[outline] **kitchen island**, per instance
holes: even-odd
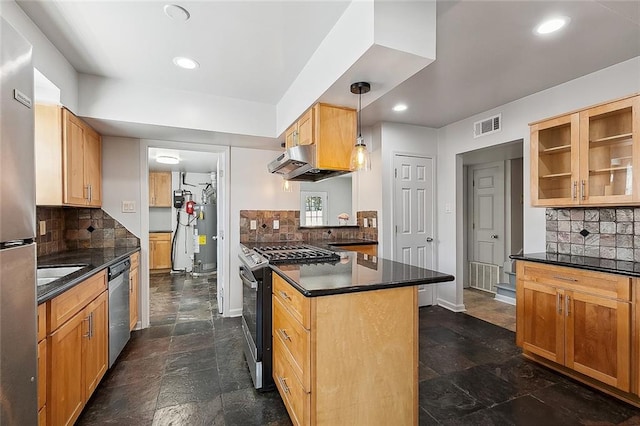
[[[453,281],[453,276],[355,252],[340,252],[340,261],[332,263],[273,265],[273,374],[275,382],[294,424],[364,424],[369,425],[418,424],[418,312],[417,285]]]

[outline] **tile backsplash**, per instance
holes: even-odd
[[[57,253],[62,251],[86,248],[103,248],[103,249],[139,246],[139,239],[129,231],[121,224],[101,209],[50,207],[37,207],[36,211],[37,221],[46,221],[46,234],[36,238],[38,256]]]
[[[619,207],[615,208],[562,208],[558,209],[546,208],[546,251],[552,253],[568,254],[609,259],[640,262],[640,208]]]
[[[300,212],[296,210],[240,210],[240,243],[255,242],[300,241],[354,239],[378,240],[378,228],[372,226],[373,218],[377,223],[377,211],[357,211],[357,226],[306,228],[299,228]],[[257,229],[251,231],[250,226],[251,220],[256,220]],[[279,229],[273,229],[273,220],[279,220]],[[367,227],[364,227],[364,218],[367,218]]]

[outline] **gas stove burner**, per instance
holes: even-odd
[[[331,251],[304,244],[288,244],[286,245],[278,245],[256,247],[253,249],[273,264],[280,263],[309,263],[330,262],[339,260],[339,255]]]

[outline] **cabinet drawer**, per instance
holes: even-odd
[[[279,341],[284,348],[282,356],[288,358],[297,377],[304,385],[306,389],[310,389],[310,381],[309,377],[310,367],[310,357],[309,353],[310,341],[310,332],[304,328],[291,315],[285,308],[280,300],[277,297],[273,299],[273,337],[274,342]]]
[[[171,241],[171,233],[166,233],[162,232],[164,233],[150,233],[149,236],[149,240],[152,241]]]
[[[46,302],[39,305],[37,309],[37,341],[39,342],[45,338],[47,333],[46,318],[46,308],[47,304]]]
[[[308,298],[307,298],[285,281],[282,277],[274,273],[273,276],[273,292],[295,319],[303,325],[305,329],[310,329],[310,303]]]
[[[625,276],[552,265],[547,265],[529,262],[523,262],[522,275],[519,279],[546,284],[576,291],[624,301],[631,301],[631,291],[630,278]]]
[[[286,358],[277,355],[285,350],[279,340],[274,339],[273,377],[282,397],[293,424],[298,425],[309,424],[310,404],[310,394],[306,392],[301,383],[299,382]]]
[[[100,294],[107,289],[106,270],[102,271],[56,297],[49,302],[49,308],[48,331],[49,333],[55,330],[61,325],[72,317]]]

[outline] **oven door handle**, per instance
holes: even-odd
[[[257,284],[258,284],[256,280],[252,280],[247,277],[245,271],[246,271],[244,267],[240,265],[239,271],[239,275],[242,281],[245,286],[251,289],[257,289]]]

